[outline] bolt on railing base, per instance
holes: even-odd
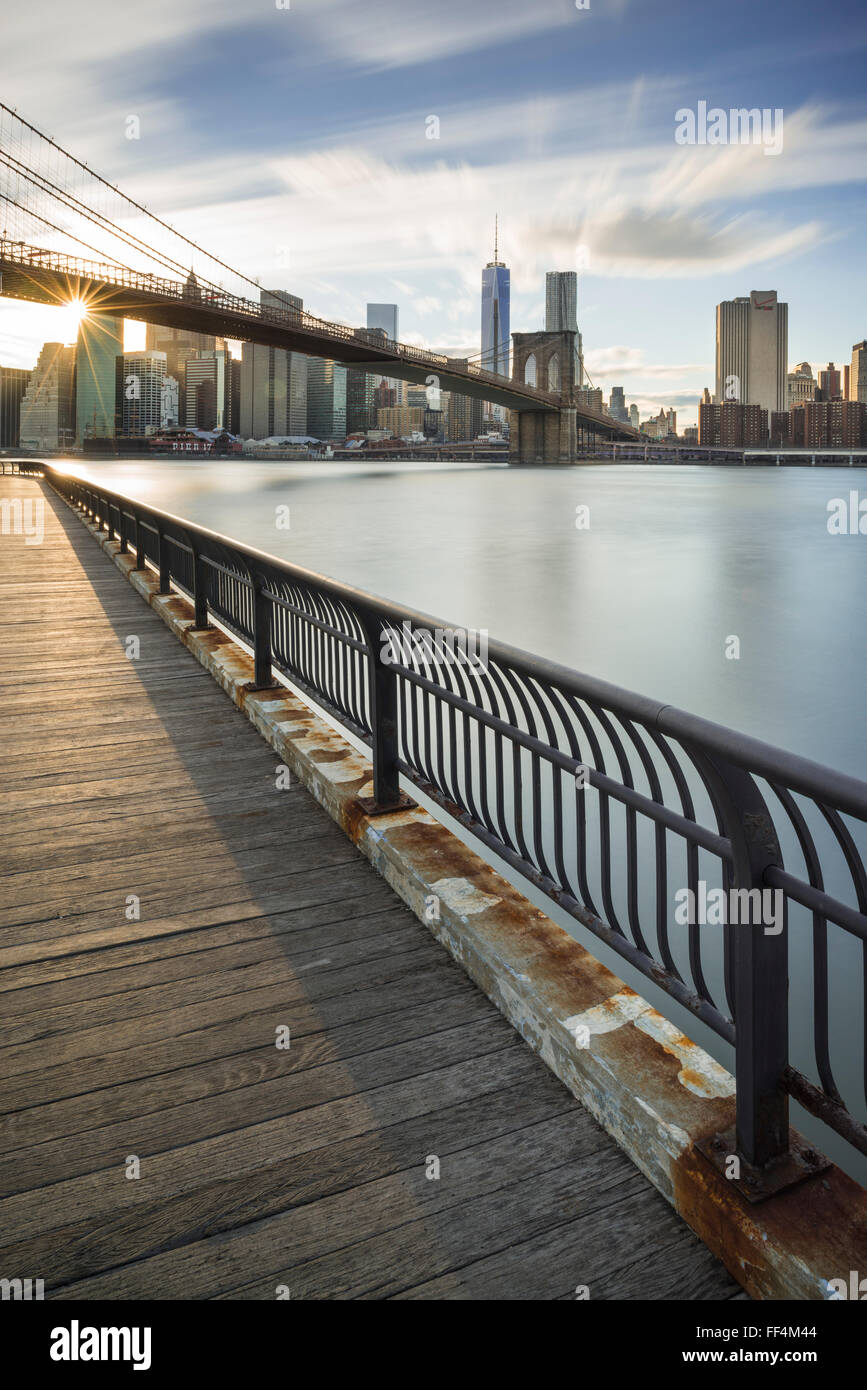
[[[291,693],[286,686],[277,680],[272,680],[267,682],[262,682],[250,681],[243,684],[240,688],[247,694],[263,693],[274,690],[281,690],[287,694]]]
[[[375,798],[366,796],[357,798],[357,804],[366,816],[371,817],[391,813],[396,811],[415,808],[418,803],[405,793],[401,792],[396,802],[385,804],[378,803]]]
[[[826,1170],[832,1166],[829,1160],[792,1130],[789,1135],[789,1147],[787,1152],[771,1160],[763,1167],[752,1166],[737,1152],[735,1127],[696,1142],[696,1149],[751,1203],[758,1203]],[[738,1158],[740,1177],[730,1176],[733,1158]]]

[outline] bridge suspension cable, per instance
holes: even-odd
[[[226,272],[243,285],[242,295],[248,296],[251,285],[259,296],[259,283],[206,250],[198,242],[180,232],[66,150],[4,103],[0,105],[0,229],[5,237],[40,244],[56,232],[85,246],[109,264],[140,270],[127,264],[130,250],[145,261],[185,280],[191,269],[202,284],[214,289],[224,288],[219,274]],[[94,227],[102,233],[101,244],[95,245]],[[79,234],[89,226],[89,241]],[[147,240],[141,233],[142,225],[147,229]]]

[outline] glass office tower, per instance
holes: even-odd
[[[510,271],[498,258],[498,236],[495,230],[495,249],[493,261],[487,264],[482,273],[481,364],[483,369],[508,377],[510,373]]]
[[[92,438],[114,438],[118,432],[120,402],[118,398],[118,359],[123,353],[123,319],[90,313],[79,325],[76,359],[76,438],[79,445]]]

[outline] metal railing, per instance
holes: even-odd
[[[790,1095],[865,1155],[867,1129],[853,1097],[867,1081],[864,995],[867,978],[867,783],[695,716],[492,640],[481,660],[442,622],[275,558],[45,464],[21,461],[20,471],[44,476],[59,494],[159,574],[160,593],[176,589],[190,598],[200,628],[213,616],[254,651],[255,685],[267,686],[274,669],[371,749],[375,800],[379,810],[398,805],[402,775],[528,881],[735,1048],[737,1129],[732,1142],[760,1196],[767,1176],[792,1164],[787,1108]],[[789,1039],[791,950],[793,1008],[812,1020],[805,1072],[793,1064]],[[724,916],[704,912],[713,893],[724,895]]]

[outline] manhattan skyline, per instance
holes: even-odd
[[[511,269],[511,329],[530,332],[544,325],[545,271],[579,270],[579,318],[589,376],[606,394],[617,384],[642,412],[673,407],[684,425],[694,422],[702,388],[713,384],[714,306],[762,285],[790,304],[789,362],[843,363],[864,331],[854,312],[865,291],[864,172],[867,167],[867,111],[861,82],[867,23],[853,3],[835,9],[833,27],[808,5],[731,6],[710,45],[706,18],[682,4],[661,4],[650,15],[628,0],[579,11],[568,3],[455,5],[306,3],[252,17],[221,1],[209,7],[207,27],[198,6],[158,2],[151,13],[153,38],[119,29],[102,3],[87,6],[88,24],[55,6],[8,21],[5,100],[178,227],[268,284],[301,295],[313,313],[363,325],[369,301],[399,304],[402,340],[457,354],[479,348],[479,273],[489,258],[493,213],[500,212],[500,257]],[[699,104],[784,111],[781,151],[769,158],[761,145],[685,146],[675,143],[675,113]],[[32,366],[43,341],[74,338],[57,311],[2,302],[0,324],[7,365]],[[654,29],[664,21],[665,45],[653,46]],[[39,78],[39,112],[29,94]],[[126,138],[134,115],[140,137]]]

